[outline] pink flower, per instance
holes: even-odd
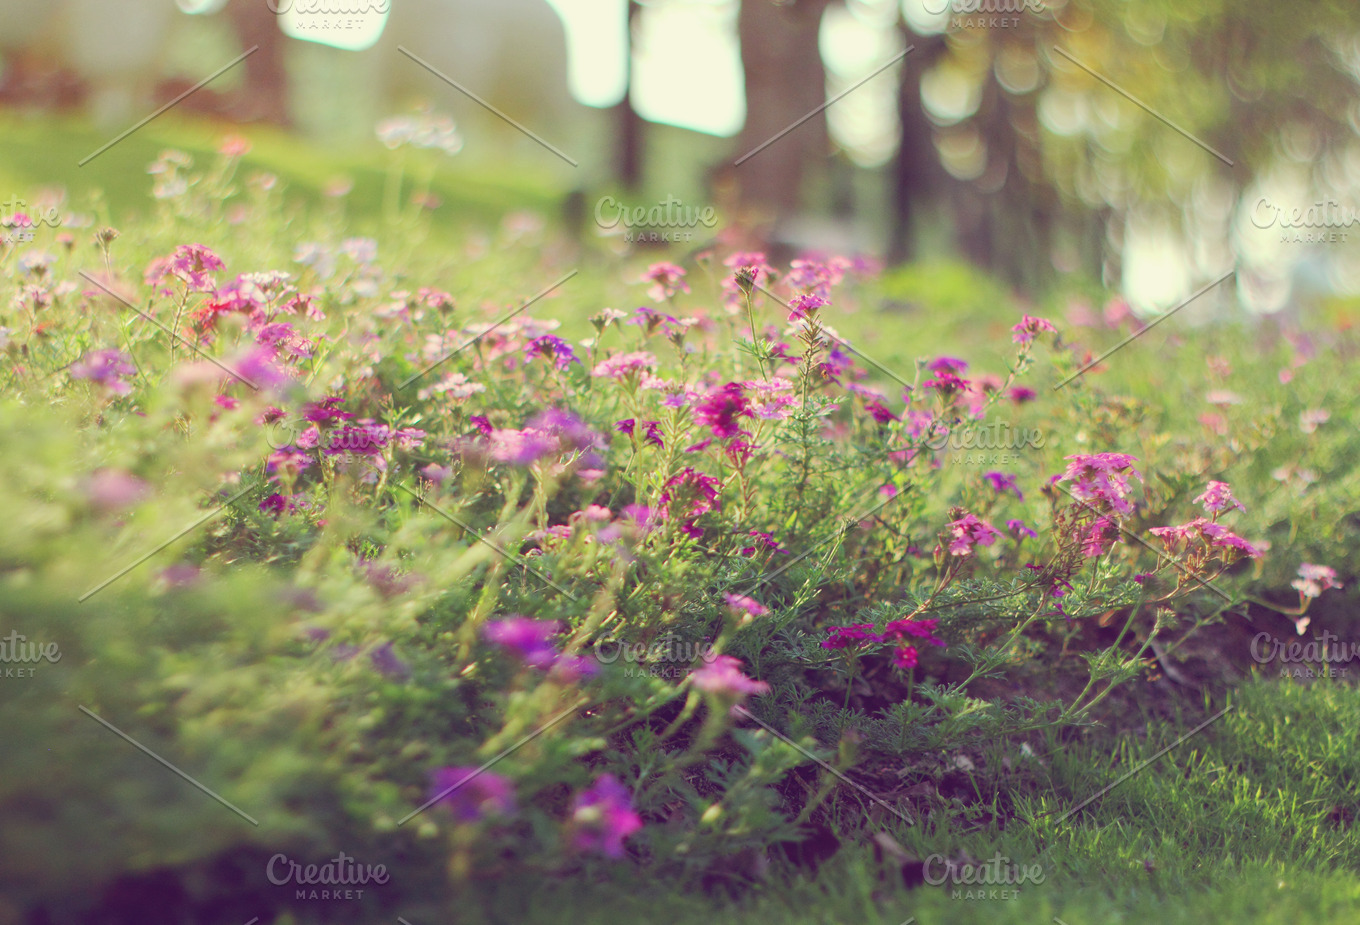
[[[1114,511],[1123,514],[1132,513],[1132,506],[1127,499],[1130,492],[1129,477],[1142,478],[1132,467],[1135,457],[1120,453],[1102,453],[1098,454],[1076,454],[1066,457],[1069,461],[1068,469],[1057,480],[1072,482],[1071,495],[1081,502],[1100,502],[1106,504]]]
[[[907,644],[898,647],[894,650],[893,659],[894,666],[907,670],[914,669],[919,663],[919,655],[918,651],[914,645]]]
[[[789,322],[803,321],[815,317],[818,311],[829,304],[828,300],[818,295],[809,294],[796,297],[789,302],[790,312],[787,318]]]
[[[669,299],[679,292],[688,293],[692,290],[684,281],[686,270],[670,262],[660,262],[650,266],[643,276],[643,280],[653,283],[648,292],[649,296],[656,300]]]
[[[1026,314],[1022,316],[1021,322],[1013,326],[1013,342],[1025,345],[1031,344],[1036,335],[1042,332],[1056,333],[1058,329],[1047,319],[1033,317]]]
[[[1096,558],[1104,554],[1118,538],[1118,527],[1110,518],[1102,516],[1093,521],[1086,529],[1082,537],[1082,555],[1086,558]]]
[[[702,535],[693,522],[704,514],[718,509],[720,505],[718,498],[722,486],[718,479],[708,476],[690,467],[686,468],[668,481],[659,501],[659,505],[666,519],[676,517],[685,521],[683,528],[689,536]]]
[[[593,371],[595,377],[620,380],[632,374],[641,374],[646,371],[654,369],[657,365],[657,358],[650,353],[643,351],[622,354],[607,358],[596,365]]]
[[[997,472],[987,472],[983,477],[997,494],[1003,494],[1009,491],[1013,493],[1019,500],[1023,501],[1024,497],[1016,485],[1016,475]]]
[[[1332,588],[1342,588],[1341,584],[1336,581],[1336,572],[1331,568],[1325,566],[1303,563],[1298,570],[1299,578],[1292,582],[1291,586],[1299,591],[1303,599],[1310,600],[1319,597],[1323,591]]]
[[[1206,512],[1213,516],[1233,507],[1245,511],[1244,507],[1234,498],[1228,485],[1220,481],[1210,481],[1205,491],[1199,496],[1194,499],[1194,503],[1202,504]]]
[[[1037,394],[1034,390],[1021,386],[1015,386],[1009,390],[1009,396],[1016,405],[1022,405],[1034,399]]]
[[[1025,526],[1024,522],[1018,519],[1011,519],[1006,522],[1007,529],[1016,536],[1033,538],[1038,535],[1035,531]]]
[[[978,545],[985,547],[991,546],[1000,534],[994,527],[969,512],[949,523],[952,536],[949,547],[949,553],[959,557],[967,557],[972,555],[974,547]]]
[[[117,511],[137,504],[150,494],[150,485],[125,471],[107,468],[96,471],[89,479],[86,489],[87,497],[95,508],[106,513]]]
[[[763,695],[771,689],[767,683],[748,678],[740,670],[741,662],[735,657],[724,655],[718,655],[701,667],[693,671],[689,676],[692,683],[698,690],[726,697],[734,697],[739,700],[750,694]]]
[[[611,858],[620,858],[623,854],[623,840],[643,826],[641,818],[632,808],[629,792],[611,775],[606,774],[599,777],[592,788],[577,795],[573,803],[572,821],[575,831],[574,845],[580,850],[595,851]]]
[[[766,616],[770,611],[749,596],[725,593],[724,597],[729,607],[736,613],[744,613],[752,617]]]
[[[211,292],[215,290],[215,282],[210,273],[224,268],[224,263],[213,251],[201,244],[190,244],[178,246],[166,265],[168,272],[183,281],[191,292]]]
[[[543,621],[513,615],[498,621],[489,621],[482,626],[482,634],[488,641],[512,652],[527,665],[546,670],[556,662],[559,653],[549,640],[563,631],[563,625],[557,621]]]

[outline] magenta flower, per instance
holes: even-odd
[[[742,384],[734,382],[729,382],[722,387],[711,390],[695,408],[695,418],[700,424],[710,428],[715,438],[726,440],[741,432],[738,417],[753,417],[749,403],[744,396]]]
[[[949,373],[957,375],[967,370],[969,364],[961,359],[952,357],[942,356],[927,364],[927,369],[935,373]]]
[[[1036,398],[1037,394],[1034,390],[1021,386],[1015,386],[1009,390],[1009,396],[1016,405],[1022,405]]]
[[[1310,600],[1319,597],[1323,591],[1332,588],[1342,588],[1341,584],[1335,580],[1337,576],[1335,570],[1330,567],[1306,563],[1302,563],[1298,571],[1299,578],[1292,582],[1291,586],[1298,590],[1304,600]]]
[[[813,294],[796,296],[789,304],[790,310],[788,317],[788,322],[795,322],[804,321],[815,317],[820,309],[829,305],[828,300],[819,295]]]
[[[960,557],[967,557],[972,555],[975,546],[990,547],[1000,534],[994,527],[969,512],[948,524],[952,535],[949,547],[950,554]]]
[[[1035,531],[1025,526],[1024,522],[1018,519],[1011,519],[1006,522],[1007,529],[1016,536],[1033,538],[1038,535]]]
[[[719,655],[714,657],[703,666],[693,671],[689,676],[692,683],[699,690],[728,698],[742,699],[749,694],[761,695],[767,693],[770,689],[767,683],[749,678],[740,671],[741,662],[735,656]]]
[[[913,645],[907,644],[899,646],[894,650],[893,659],[893,664],[897,667],[907,670],[915,668],[919,663],[919,654],[917,648]]]
[[[482,628],[482,636],[494,644],[510,651],[527,665],[546,670],[556,662],[559,653],[549,640],[562,631],[563,627],[559,621],[544,621],[513,615],[498,621],[488,621]]]
[[[1023,501],[1024,497],[1016,484],[1016,475],[1008,474],[994,471],[985,474],[984,478],[998,495],[1010,491],[1020,500]]]
[[[722,482],[687,466],[666,483],[666,487],[659,499],[659,505],[665,519],[675,517],[685,521],[683,528],[689,536],[703,535],[693,524],[696,519],[706,513],[720,508],[719,495]]]
[[[1042,332],[1056,333],[1058,329],[1047,319],[1033,317],[1026,314],[1022,316],[1022,320],[1012,328],[1013,334],[1013,342],[1026,345],[1030,344],[1034,339],[1036,335]]]
[[[438,768],[432,775],[431,799],[438,800],[440,805],[448,810],[458,823],[474,823],[487,816],[511,816],[515,810],[514,789],[512,783],[505,777],[490,771],[480,771],[471,765]]]
[[[1102,516],[1093,521],[1086,529],[1082,537],[1082,555],[1086,558],[1096,558],[1104,554],[1118,538],[1118,527],[1110,518]]]
[[[752,530],[747,535],[756,538],[757,544],[742,548],[739,553],[746,558],[755,554],[758,548],[762,546],[766,549],[782,554],[788,554],[787,550],[783,549],[775,539],[772,533]]]
[[[115,512],[139,503],[150,494],[150,486],[144,481],[123,470],[104,468],[96,471],[90,476],[85,488],[88,499],[94,508],[106,513]]]
[[[887,623],[881,635],[883,641],[904,640],[909,637],[923,640],[933,646],[943,647],[947,644],[933,633],[938,625],[938,619],[921,619],[907,618]]]
[[[1199,496],[1194,499],[1194,503],[1202,504],[1206,512],[1214,517],[1218,514],[1233,507],[1245,511],[1245,509],[1232,494],[1230,488],[1226,483],[1218,481],[1210,481],[1205,491]]]
[[[884,641],[884,637],[876,632],[873,624],[863,623],[844,626],[827,628],[828,638],[821,643],[822,648],[833,649],[841,649],[849,647],[853,644],[861,644]]]
[[[69,367],[70,376],[77,379],[86,379],[98,383],[114,394],[127,395],[132,389],[123,379],[136,373],[136,367],[132,364],[130,356],[116,349],[107,349],[88,353]]]
[[[648,291],[649,296],[656,300],[669,299],[678,292],[689,293],[691,289],[684,280],[686,273],[684,269],[672,263],[666,262],[660,262],[650,266],[643,276],[643,280],[653,284]]]
[[[575,831],[574,844],[578,850],[594,851],[615,859],[623,857],[623,840],[643,826],[641,818],[632,808],[629,791],[610,774],[599,776],[592,788],[577,795],[574,801],[572,821]]]

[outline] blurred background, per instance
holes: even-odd
[[[210,148],[226,129],[250,138],[256,159],[319,196],[337,184],[356,184],[356,201],[382,198],[376,165],[388,150],[413,144],[436,151],[444,211],[451,220],[538,208],[583,237],[617,238],[628,229],[599,220],[602,200],[645,209],[672,197],[695,211],[712,206],[719,222],[681,240],[688,251],[713,243],[767,249],[776,259],[807,250],[871,254],[893,264],[939,258],[965,261],[1025,297],[1043,293],[1065,277],[1121,292],[1136,313],[1163,311],[1230,270],[1235,282],[1205,296],[1202,312],[1237,304],[1253,312],[1292,311],[1314,299],[1349,299],[1360,291],[1360,242],[1353,224],[1360,202],[1360,17],[1352,3],[1192,0],[324,0],[0,0],[0,185],[0,193],[74,204],[91,194],[113,211],[144,201],[153,184],[145,168],[165,146]],[[181,96],[169,112],[81,166],[93,150]]]

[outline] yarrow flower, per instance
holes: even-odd
[[[575,830],[574,843],[577,849],[597,852],[614,859],[622,857],[624,840],[643,825],[641,818],[632,808],[629,792],[612,775],[606,774],[599,777],[590,789],[577,795],[573,803],[572,823]]]
[[[1013,336],[1013,342],[1025,345],[1031,344],[1036,335],[1042,332],[1056,333],[1057,329],[1051,322],[1045,319],[1030,316],[1026,314],[1022,316],[1022,320],[1012,328]]]

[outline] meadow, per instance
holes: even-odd
[[[1270,318],[1178,314],[1151,325],[1095,283],[1072,278],[1032,305],[964,265],[940,260],[886,270],[866,254],[805,253],[784,262],[740,247],[726,229],[677,249],[638,248],[564,220],[550,181],[489,164],[447,166],[427,125],[363,161],[326,155],[283,137],[227,138],[195,122],[158,121],[52,189],[51,164],[75,163],[101,141],[79,125],[9,120],[0,184],[26,200],[0,214],[0,435],[0,647],[6,746],[0,753],[0,923],[407,921],[887,922],[1355,921],[1360,700],[1353,685],[1357,562],[1356,305],[1336,299]]]

